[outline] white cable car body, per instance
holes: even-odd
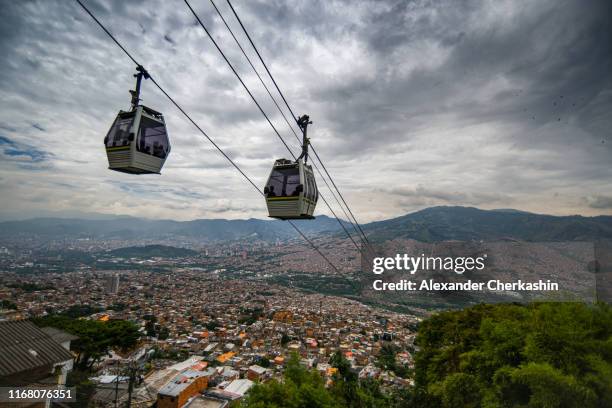
[[[310,165],[304,163],[302,159],[299,159],[295,162],[285,159],[278,159],[275,162],[264,190],[269,217],[285,220],[292,219],[314,219],[313,215],[318,199],[318,192],[312,168]]]
[[[109,131],[105,139],[105,146],[109,164],[109,169],[130,174],[159,174],[170,151],[170,145],[164,119],[162,114],[144,106],[140,105],[131,111],[120,111]]]
[[[135,90],[130,90],[132,97],[130,111],[120,111],[105,138],[104,143],[109,165],[109,169],[130,174],[159,174],[165,162],[170,151],[170,144],[163,115],[155,110],[139,104],[140,89],[142,78],[148,79],[149,75],[142,66],[137,66],[138,73],[134,75],[137,79]]]
[[[298,159],[294,161],[283,159],[276,159],[264,190],[269,217],[283,220],[300,219],[315,219],[313,215],[319,195],[312,167],[307,164],[309,139],[307,137],[307,126],[312,123],[307,114],[297,119],[299,126],[303,133],[302,148],[302,153]]]

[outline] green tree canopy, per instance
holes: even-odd
[[[416,342],[420,349],[416,356],[416,389],[413,395],[419,395],[424,406],[457,407],[483,406],[490,407],[578,407],[582,408],[612,406],[612,309],[606,304],[589,305],[577,303],[537,303],[530,305],[481,305],[458,311],[440,313],[424,321],[420,326]]]
[[[135,346],[140,336],[137,325],[124,320],[113,320],[105,322],[94,320],[73,319],[67,316],[53,315],[41,318],[33,319],[34,323],[40,327],[52,326],[65,331],[79,337],[71,343],[71,349],[77,353],[76,365],[83,369],[90,367],[111,349],[115,348],[126,351]]]

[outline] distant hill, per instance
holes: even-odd
[[[384,241],[397,238],[405,238],[428,242],[451,240],[471,240],[514,239],[528,241],[572,241],[604,239],[612,239],[612,216],[585,217],[581,216],[556,216],[536,214],[511,209],[485,210],[469,207],[433,207],[392,219],[366,224],[362,226],[371,241]],[[0,222],[0,238],[20,236],[34,236],[45,239],[72,238],[84,238],[136,240],[144,237],[151,239],[195,238],[203,241],[216,242],[246,239],[258,239],[272,241],[279,239],[300,238],[288,222],[256,219],[240,220],[204,219],[189,221],[155,220],[126,217],[113,219],[95,220],[52,218],[40,218],[22,221]],[[313,220],[294,221],[303,232],[310,235],[328,233],[346,237],[336,219],[322,215]],[[350,224],[344,223],[351,232]]]
[[[581,216],[559,216],[543,215],[507,209],[497,210],[485,210],[469,207],[448,207],[442,206],[429,208],[400,217],[364,225],[364,229],[370,240],[379,242],[397,238],[415,239],[420,241],[429,242],[449,240],[477,240],[514,239],[528,241],[590,241],[600,239],[612,239],[612,216],[585,217]]]
[[[156,245],[149,245],[145,246],[135,246],[116,249],[108,252],[112,256],[124,258],[150,258],[154,257],[173,258],[180,258],[199,255],[198,252],[190,249],[173,247],[174,246]]]
[[[34,236],[45,239],[56,239],[66,237],[74,238],[135,239],[157,239],[179,237],[197,238],[206,241],[225,241],[251,238],[255,239],[270,240],[293,238],[299,236],[290,224],[282,221],[253,219],[243,220],[205,219],[189,221],[155,220],[125,217],[115,219],[97,220],[54,218],[39,218],[21,221],[9,221],[0,223],[0,238],[6,238],[18,236]],[[305,234],[317,234],[325,232],[335,232],[341,228],[337,220],[321,215],[314,220],[294,221]]]

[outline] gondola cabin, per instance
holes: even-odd
[[[300,159],[295,162],[284,159],[280,159],[275,161],[272,171],[264,189],[267,206],[270,217],[283,220],[296,219],[314,219],[313,215],[318,199],[318,191],[311,165],[306,164]]]
[[[104,140],[109,165],[109,169],[130,174],[159,174],[170,151],[170,145],[164,119],[162,114],[142,105],[137,105],[130,111],[120,111]]]

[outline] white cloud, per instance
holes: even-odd
[[[595,4],[591,10],[574,1],[563,7],[554,2],[468,2],[464,5],[421,2],[299,2],[295,4],[256,2],[235,4],[296,114],[309,113],[314,122],[310,132],[313,143],[360,221],[388,218],[430,205],[451,204],[494,208],[507,207],[558,214],[612,214],[604,193],[612,190],[611,141],[607,132],[611,124],[612,59],[598,41],[605,2]],[[12,2],[3,8],[0,47],[4,57],[0,63],[0,133],[1,141],[0,217],[30,216],[52,212],[94,212],[177,219],[266,217],[264,201],[148,80],[143,85],[143,102],[165,113],[173,149],[161,176],[132,177],[108,171],[102,140],[118,110],[128,108],[134,66],[75,3],[59,1]],[[100,2],[86,2],[115,35],[258,185],[263,185],[274,159],[289,155],[187,9],[180,2],[150,1],[146,3]],[[209,4],[203,3],[196,8],[290,146],[297,152],[298,144]],[[217,3],[254,61],[255,56],[224,2]],[[318,183],[330,203],[335,203],[321,179]],[[330,215],[321,201],[317,212]]]

